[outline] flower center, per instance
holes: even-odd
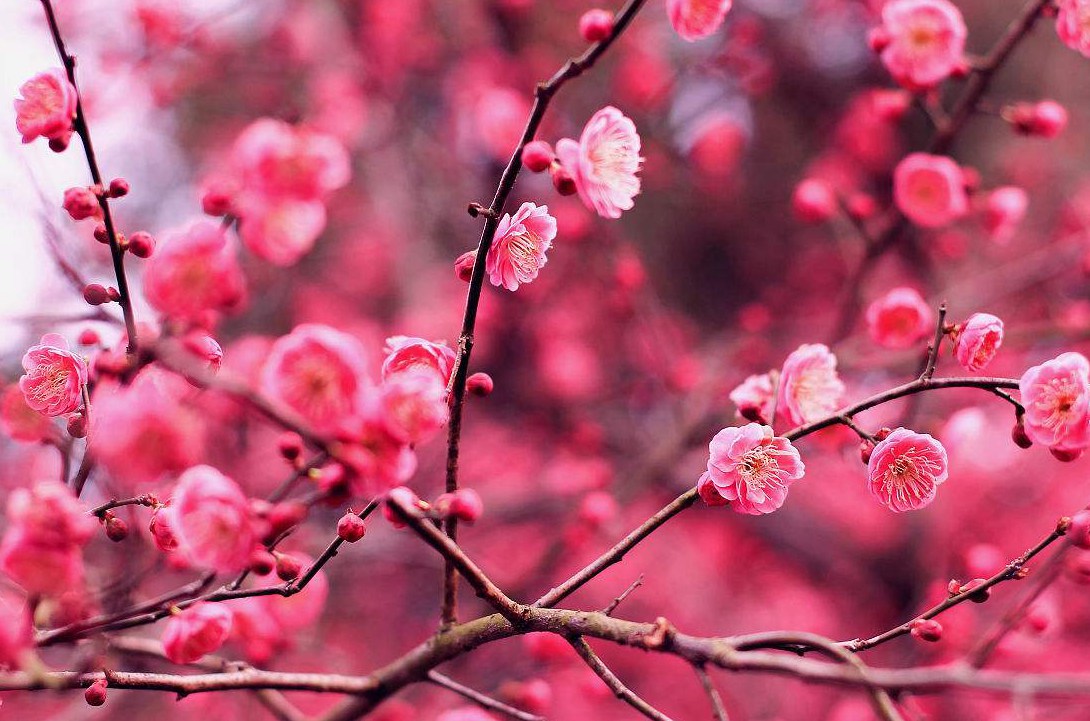
[[[1069,379],[1056,378],[1043,385],[1041,396],[1035,405],[1046,414],[1043,422],[1043,426],[1053,429],[1066,424],[1072,420],[1072,410],[1078,401],[1080,393],[1078,387]]]
[[[766,446],[759,446],[744,454],[739,464],[739,471],[744,481],[750,489],[763,489],[769,482],[774,480],[779,467],[778,461]]]

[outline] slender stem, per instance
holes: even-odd
[[[724,705],[720,694],[716,688],[712,679],[703,665],[693,665],[694,671],[698,677],[711,704],[714,718],[718,721],[729,721],[729,717]]]
[[[623,592],[613,599],[610,603],[602,612],[605,616],[610,616],[623,601],[643,583],[644,577],[642,573],[635,581],[626,588]]]
[[[945,333],[945,323],[947,312],[947,304],[945,300],[939,305],[938,319],[936,325],[936,330],[932,340],[928,347],[926,359],[923,369],[919,377],[920,381],[928,381],[932,378],[937,364],[938,358],[941,348],[941,343]]]
[[[451,691],[486,709],[500,713],[520,721],[546,721],[543,717],[520,710],[457,682],[450,678],[433,670],[428,672],[427,677],[428,681],[436,685]]]
[[[657,710],[625,685],[616,675],[597,655],[582,637],[575,637],[569,640],[572,646],[584,661],[604,683],[608,686],[615,696],[631,706],[646,717],[655,721],[673,721],[670,717]]]

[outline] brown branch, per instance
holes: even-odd
[[[653,721],[672,721],[672,719],[656,709],[641,698],[621,681],[595,653],[582,637],[575,637],[569,640],[572,646],[587,665],[610,689],[616,697],[628,704],[645,716]]]
[[[436,671],[432,670],[427,675],[427,680],[436,685],[451,691],[486,709],[500,713],[520,721],[545,721],[543,717],[520,710],[457,682]]]
[[[941,344],[945,333],[945,323],[947,312],[947,304],[945,300],[939,305],[938,317],[935,334],[931,342],[928,347],[925,363],[919,377],[920,381],[930,381],[934,373],[941,348]]]
[[[626,588],[623,592],[613,599],[610,604],[601,612],[609,617],[623,601],[643,583],[644,577],[642,573],[635,581]]]
[[[714,718],[718,721],[729,721],[729,717],[724,705],[721,697],[705,667],[701,665],[693,665],[694,671],[698,677],[711,704]]]

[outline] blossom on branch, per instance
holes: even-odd
[[[958,361],[967,371],[978,372],[984,369],[994,358],[1003,341],[1004,329],[1003,321],[994,315],[983,313],[975,313],[956,329],[956,336],[954,351]]]
[[[894,512],[917,510],[931,503],[935,496],[938,486],[948,478],[948,464],[946,450],[934,437],[899,427],[875,445],[868,461],[867,480],[869,490],[878,501]]]
[[[1080,455],[1090,443],[1090,362],[1080,353],[1066,352],[1051,360],[1028,369],[1020,379],[1019,386],[1022,402],[1025,408],[1024,424],[1026,433],[1032,441],[1047,446],[1052,450],[1075,456]]]
[[[494,239],[486,257],[486,270],[493,285],[515,291],[520,285],[532,282],[547,262],[546,253],[551,247],[557,231],[556,220],[548,212],[548,207],[528,202],[523,204],[514,215],[504,214],[497,227]]]
[[[171,527],[177,537],[179,548],[195,565],[227,573],[234,572],[246,567],[256,540],[248,499],[235,482],[210,466],[200,465],[189,469],[181,475],[173,493],[172,504]]]
[[[615,107],[608,106],[596,112],[586,124],[578,142],[567,137],[556,142],[556,152],[560,162],[573,179],[580,198],[586,206],[606,218],[619,218],[622,212],[634,206],[634,197],[640,192],[641,184],[638,175],[643,159],[640,155],[641,141],[633,122]]]
[[[199,320],[211,313],[229,312],[237,309],[246,299],[245,278],[239,265],[236,252],[222,228],[211,222],[199,221],[168,235],[153,256],[147,261],[144,276],[144,292],[150,304],[166,316],[186,320]]]
[[[812,422],[835,412],[841,404],[846,387],[838,376],[836,358],[824,344],[804,344],[788,356],[781,372],[776,412],[789,423],[796,425]]]
[[[177,664],[190,664],[219,649],[227,639],[231,631],[232,621],[231,611],[221,603],[198,602],[171,617],[167,622],[162,635],[162,642],[164,653],[168,659]]]
[[[733,0],[666,0],[668,16],[674,29],[683,39],[692,42],[713,34],[722,24],[727,14],[732,8]]]
[[[948,224],[964,215],[968,210],[969,205],[965,187],[965,179],[962,169],[951,158],[923,153],[913,153],[901,160],[894,172],[894,200],[899,210],[913,223],[926,228],[937,228]]]
[[[935,323],[934,312],[915,288],[899,287],[893,289],[873,302],[867,309],[866,316],[869,334],[877,344],[886,348],[901,349],[911,348],[919,341],[933,332]]]
[[[70,351],[67,341],[58,334],[51,333],[43,336],[38,344],[28,349],[22,360],[22,366],[25,372],[18,382],[28,407],[45,415],[53,417],[73,412],[81,406],[83,390],[88,381],[88,370],[85,358]]]
[[[29,143],[40,136],[50,141],[50,147],[61,151],[67,146],[73,133],[78,103],[78,93],[61,68],[54,68],[37,75],[24,83],[19,90],[22,97],[15,99],[16,125],[24,143]]]
[[[738,512],[754,515],[771,513],[782,506],[791,483],[803,477],[805,467],[798,452],[786,438],[776,437],[770,427],[751,422],[745,426],[724,428],[710,442],[707,470],[701,477],[700,484],[709,495],[712,488]]]
[[[871,43],[880,53],[883,64],[897,82],[912,90],[927,89],[942,82],[962,65],[967,30],[961,13],[956,6],[947,0],[890,0],[882,9],[882,25],[872,33]]]

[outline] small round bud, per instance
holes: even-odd
[[[1071,517],[1071,521],[1066,534],[1071,544],[1082,549],[1090,549],[1090,510],[1083,510]]]
[[[1083,449],[1071,450],[1054,448],[1050,448],[1049,452],[1058,460],[1065,463],[1074,461],[1081,457],[1083,453]]]
[[[82,346],[93,346],[98,345],[101,341],[99,334],[94,329],[88,328],[81,331],[78,337],[78,343]]]
[[[105,704],[107,696],[107,683],[105,679],[100,679],[91,684],[85,691],[84,697],[87,704],[94,707],[98,707]]]
[[[521,156],[523,165],[531,172],[538,173],[548,170],[555,157],[553,149],[546,141],[536,140],[524,145]]]
[[[469,251],[460,256],[455,263],[455,273],[458,278],[464,282],[470,282],[472,277],[473,268],[476,258],[476,251]]]
[[[1011,436],[1014,443],[1021,448],[1026,449],[1030,448],[1033,444],[1025,429],[1022,417],[1019,417],[1011,432]]]
[[[123,520],[115,516],[111,513],[107,513],[103,520],[103,524],[106,535],[111,541],[119,542],[125,539],[129,534],[128,524]]]
[[[249,558],[249,568],[252,573],[259,576],[264,576],[269,574],[276,568],[277,562],[276,557],[265,548],[260,547],[254,549]]]
[[[851,195],[846,202],[846,208],[848,213],[854,218],[858,220],[866,220],[875,216],[878,210],[878,205],[874,197],[866,193],[858,192]]]
[[[911,106],[913,98],[912,94],[904,90],[885,89],[874,91],[872,95],[875,111],[880,118],[888,122],[895,122],[901,120]]]
[[[467,392],[479,397],[486,397],[491,394],[494,388],[494,383],[491,377],[486,373],[478,372],[469,376],[466,383]]]
[[[410,489],[403,486],[392,488],[386,495],[391,501],[396,500],[402,505],[417,506],[420,504],[420,500],[416,494]],[[383,515],[390,523],[395,528],[400,529],[406,526],[400,515],[390,507],[388,503],[383,505],[382,509]]]
[[[1068,120],[1068,113],[1062,105],[1054,101],[1047,100],[1037,103],[1034,110],[1033,132],[1040,137],[1051,139],[1059,135],[1066,127]]]
[[[554,162],[550,167],[550,172],[554,187],[560,195],[565,196],[574,195],[577,191],[577,187],[574,179],[570,173],[558,163]]]
[[[130,186],[127,180],[123,178],[115,178],[109,183],[108,194],[111,198],[120,198],[126,196],[130,190]]]
[[[273,553],[276,559],[275,568],[277,576],[284,581],[291,581],[297,578],[300,574],[302,569],[300,561],[291,555],[279,553]]]
[[[281,434],[277,441],[278,449],[282,457],[289,461],[294,461],[300,457],[303,449],[303,438],[297,433],[289,431]]]
[[[888,31],[883,27],[875,27],[868,32],[867,42],[872,51],[876,53],[881,53],[891,43],[892,39]]]
[[[970,592],[983,585],[987,580],[983,578],[976,578],[964,584],[959,588],[958,593],[965,593]],[[969,596],[969,600],[975,603],[984,603],[990,598],[990,589],[983,589]]]
[[[829,184],[821,180],[810,178],[802,181],[795,188],[792,198],[792,208],[796,217],[800,220],[807,223],[819,223],[827,221],[834,216],[837,210],[837,200],[835,194]]]
[[[84,287],[83,294],[84,299],[89,305],[96,306],[110,302],[110,297],[107,288],[101,284],[93,283]]]
[[[463,488],[451,493],[444,493],[436,499],[435,507],[441,516],[449,516],[461,521],[472,524],[483,514],[483,501],[475,490],[468,488]]]
[[[77,221],[92,218],[101,219],[102,213],[98,198],[87,186],[69,188],[64,192],[63,207],[73,220]]]
[[[107,295],[110,301],[116,302],[120,302],[120,295],[119,291],[115,288],[111,286],[106,289]]]
[[[203,212],[210,216],[217,217],[224,216],[230,213],[233,202],[232,194],[228,188],[213,183],[205,189],[201,196],[201,203]]]
[[[601,41],[610,36],[613,31],[614,21],[614,15],[610,11],[595,8],[584,13],[579,20],[579,31],[584,40],[592,43]]]
[[[54,137],[49,139],[48,146],[53,152],[60,153],[67,149],[70,142],[70,137]]]
[[[77,412],[68,417],[67,422],[67,432],[73,438],[83,438],[87,435],[88,427],[86,416],[82,413]]]
[[[918,619],[912,622],[910,634],[914,637],[924,641],[933,642],[937,642],[941,640],[943,633],[943,627],[939,622],[932,619]]]
[[[109,243],[109,235],[105,224],[100,223],[94,228],[93,235],[94,239],[99,242],[105,244]]]
[[[865,439],[860,441],[860,447],[859,445],[861,462],[865,465],[869,464],[870,459],[874,449],[874,444]]]
[[[128,240],[128,249],[135,257],[142,258],[149,258],[153,254],[155,247],[155,240],[149,233],[142,231],[138,231],[130,236]]]
[[[352,512],[348,512],[339,519],[337,526],[337,536],[348,543],[354,543],[363,538],[366,532],[366,526],[362,518]]]

